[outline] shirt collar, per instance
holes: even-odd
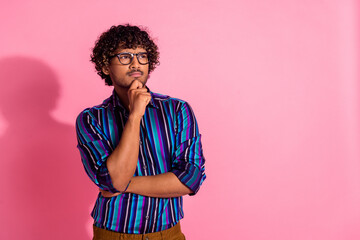
[[[126,112],[127,110],[121,103],[119,97],[114,88],[112,95],[112,100],[114,108],[118,108],[121,109]],[[156,106],[154,99],[154,93],[150,91],[150,89],[146,86],[145,86],[150,93],[151,95],[151,99],[148,105],[148,107],[158,108],[158,106]]]

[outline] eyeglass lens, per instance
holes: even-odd
[[[122,64],[126,65],[131,63],[133,59],[134,55],[136,55],[137,59],[140,64],[147,64],[148,62],[148,57],[147,53],[139,53],[135,54],[127,53],[122,53],[118,55],[119,60]]]

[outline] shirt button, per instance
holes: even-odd
[[[149,240],[148,236],[147,238],[146,236],[145,240]]]
[[[143,166],[143,169],[146,170],[147,168],[147,166]]]
[[[142,144],[142,140],[140,138],[139,143]]]
[[[148,220],[149,218],[149,216],[144,217]]]

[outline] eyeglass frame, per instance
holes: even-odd
[[[133,53],[127,52],[123,52],[121,53],[120,53],[110,56],[110,60],[111,59],[115,57],[117,57],[119,61],[122,65],[129,65],[133,62],[134,58],[134,54],[135,55],[139,64],[144,65],[149,64],[149,58],[147,63],[141,63],[139,60],[139,54],[147,54],[148,57],[148,53],[146,52]],[[124,64],[121,62],[120,57],[123,54],[129,54],[131,57],[131,59],[129,63],[128,64]]]

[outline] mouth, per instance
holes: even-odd
[[[139,77],[143,75],[144,74],[140,71],[131,71],[133,72],[129,72],[128,75],[132,77]]]

